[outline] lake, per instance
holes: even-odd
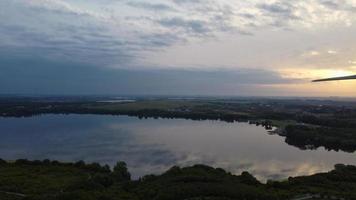
[[[218,121],[196,121],[180,119],[139,119],[135,117],[100,115],[45,115],[26,118],[0,118],[0,158],[11,160],[22,158],[32,159],[47,159],[65,161],[74,161],[83,160],[87,162],[97,162],[113,166],[119,160],[126,162],[130,171],[134,178],[153,173],[160,173],[175,165],[185,166],[196,164],[204,164],[223,168],[233,173],[239,174],[243,171],[248,171],[260,180],[273,179],[282,179],[291,176],[306,175],[331,170],[336,163],[356,164],[356,158],[354,153],[328,151],[323,148],[315,150],[301,150],[284,142],[284,138],[277,135],[269,135],[265,128],[245,123],[230,123]]]

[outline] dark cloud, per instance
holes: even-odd
[[[152,50],[153,48],[169,46],[174,44],[178,42],[176,41],[185,41],[185,39],[181,37],[180,38],[177,34],[167,33],[163,33],[161,34],[157,34],[143,35],[138,38],[142,41],[141,45],[143,50]]]
[[[278,27],[287,27],[291,21],[301,20],[300,19],[294,12],[297,9],[294,5],[289,2],[283,1],[276,1],[278,2],[270,3],[266,3],[258,4],[257,7],[258,8],[262,11],[263,15],[269,17],[273,20],[267,25]]]
[[[321,4],[326,7],[333,10],[341,10],[353,12],[356,12],[356,6],[352,5],[348,2],[344,0],[320,0],[320,4]]]
[[[0,34],[9,34],[10,41],[14,41],[15,44],[1,45],[0,53],[12,53],[13,56],[24,57],[33,57],[55,59],[72,61],[95,64],[105,64],[116,63],[120,61],[125,62],[130,62],[134,55],[133,52],[135,44],[115,38],[109,34],[105,34],[104,30],[99,28],[94,31],[90,31],[77,27],[72,30],[68,27],[66,27],[67,30],[60,31],[63,27],[59,27],[57,33],[56,38],[51,34],[34,31],[21,27],[13,26],[2,26],[0,29]],[[74,34],[66,34],[71,31]]]
[[[252,14],[248,13],[243,13],[241,14],[238,15],[244,18],[251,19],[256,19],[256,16]]]
[[[210,30],[206,22],[199,20],[186,20],[181,18],[176,17],[172,18],[159,20],[158,23],[166,27],[174,28],[178,28],[182,29],[186,32],[198,34],[204,34],[210,32]]]
[[[206,13],[206,17],[202,19],[191,19],[187,17],[170,16],[158,17],[141,15],[134,17],[126,17],[124,22],[117,20],[108,12],[94,12],[73,4],[57,2],[38,2],[34,5],[29,3],[13,2],[0,2],[0,6],[4,12],[0,12],[0,43],[1,51],[10,52],[19,57],[37,57],[41,59],[47,59],[71,62],[79,62],[102,66],[113,65],[117,66],[134,64],[144,59],[141,55],[142,51],[153,51],[182,42],[186,42],[192,37],[205,39],[214,36],[218,32],[233,32],[242,35],[252,35],[251,32],[233,27],[230,22],[234,16],[234,12],[230,6],[216,6],[211,2],[204,3],[199,0],[188,1],[184,0],[174,0],[173,4],[152,3],[143,1],[125,1],[121,2],[127,5],[148,10],[161,11],[172,11],[178,9],[190,9],[190,4],[195,4],[192,12]],[[145,32],[140,29],[124,30],[133,24],[152,24],[152,30]],[[122,24],[127,22],[126,26],[122,27]],[[13,16],[7,20],[6,16]],[[167,31],[161,31],[163,27]]]
[[[183,4],[191,4],[198,3],[202,3],[202,1],[200,0],[173,0],[173,2],[180,5]]]
[[[7,58],[1,57],[0,72],[0,93],[7,94],[9,93],[36,94],[139,94],[172,95],[222,95],[231,94],[238,91],[246,95],[251,94],[251,87],[267,84],[279,84],[294,83],[299,80],[286,79],[282,78],[279,74],[272,71],[264,70],[256,70],[247,69],[235,71],[213,71],[191,70],[129,70],[104,68],[85,64],[60,61],[53,62],[53,61],[36,58],[21,59],[8,55]]]
[[[286,15],[291,15],[292,12],[291,5],[286,3],[275,3],[269,4],[263,3],[265,4],[259,4],[258,7],[259,8],[263,10],[267,11],[271,13],[281,14]]]
[[[94,22],[87,16],[79,16],[74,19],[71,12],[68,16],[65,12],[46,13],[47,19],[41,18],[42,13],[35,13],[34,10],[26,8],[26,12],[30,14],[30,18],[25,19],[25,16],[19,15],[17,20],[13,23],[3,23],[0,27],[0,52],[10,54],[20,58],[26,58],[31,57],[41,59],[55,60],[105,66],[112,65],[126,67],[142,58],[138,58],[141,52],[147,50],[156,50],[159,48],[165,47],[184,40],[185,39],[174,34],[168,33],[134,32],[129,36],[134,39],[128,39],[128,35],[117,34],[109,27],[104,24]],[[43,22],[40,24],[34,24],[26,25],[27,20],[33,21],[34,19]]]
[[[112,32],[108,27],[98,22],[95,14],[91,15],[83,15],[79,14],[74,17],[73,13],[92,13],[84,10],[76,9],[73,7],[59,6],[50,4],[45,6],[39,6],[35,7],[17,2],[7,3],[1,2],[6,8],[2,14],[6,14],[12,17],[5,19],[0,17],[0,48],[0,53],[8,55],[11,51],[11,56],[23,57],[24,58],[30,57],[34,58],[76,62],[80,62],[99,65],[109,65],[113,63],[119,64],[123,62],[128,63],[134,60],[136,53],[141,47],[136,41],[132,42],[116,36]],[[14,10],[17,14],[13,14]]]
[[[181,18],[170,18],[157,20],[149,17],[138,17],[128,20],[134,20],[133,24],[138,21],[143,24],[148,22],[171,29],[176,31],[162,32],[153,32],[132,31],[128,30],[128,33],[117,33],[117,31],[113,30],[114,24],[105,24],[114,22],[107,22],[102,15],[73,7],[60,6],[51,4],[43,6],[33,7],[28,7],[19,3],[0,3],[9,8],[5,13],[11,14],[12,10],[18,10],[14,18],[7,21],[4,18],[0,19],[0,43],[1,51],[10,52],[19,57],[37,57],[40,59],[47,59],[71,62],[80,62],[95,65],[107,66],[109,65],[122,66],[124,63],[126,66],[144,59],[141,55],[142,51],[153,51],[163,47],[170,46],[179,42],[186,42],[187,35],[193,37],[206,34],[210,32],[207,23],[199,20],[188,20]],[[141,2],[129,2],[131,6],[139,7],[147,9],[166,10],[174,10],[166,4],[156,4]]]
[[[190,15],[186,16],[172,15],[172,17],[166,16],[156,18],[154,17],[140,17],[135,19],[129,18],[134,20],[151,23],[155,24],[156,27],[161,28],[161,27],[168,28],[176,35],[180,35],[180,37],[172,37],[178,42],[186,41],[190,37],[202,38],[206,37],[209,38],[214,35],[218,32],[231,32],[243,35],[252,35],[249,31],[239,29],[235,26],[233,26],[231,22],[235,15],[232,7],[228,5],[217,6],[214,2],[207,1],[203,2],[199,0],[188,1],[184,0],[174,0],[175,6],[171,6],[172,10],[178,11],[185,10],[193,15],[200,14],[204,15],[195,18],[191,18]],[[143,3],[139,3],[140,7],[145,7]],[[174,34],[167,34],[172,36]]]
[[[334,9],[338,9],[340,8],[340,4],[337,2],[330,0],[326,0],[324,1],[320,1],[321,4],[329,8]]]
[[[170,6],[165,4],[156,4],[145,2],[135,2],[131,1],[126,4],[133,7],[140,8],[149,10],[158,11],[171,11],[175,10]]]

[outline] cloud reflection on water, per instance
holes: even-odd
[[[13,119],[7,118],[0,119],[0,157],[11,160],[20,158],[37,159],[49,158],[64,161],[71,161],[84,160],[88,162],[98,162],[111,165],[120,160],[127,162],[130,171],[134,178],[151,173],[158,174],[175,165],[186,166],[197,164],[205,164],[222,168],[235,174],[239,174],[243,171],[248,171],[256,176],[260,180],[264,181],[268,179],[282,179],[292,176],[307,175],[330,170],[335,163],[356,164],[354,154],[342,152],[326,151],[322,149],[302,151],[285,143],[284,138],[274,135],[268,135],[263,128],[250,125],[246,123],[228,123],[216,121],[193,121],[176,119],[172,120],[164,119],[151,119],[141,120],[131,117],[83,115],[47,115],[30,118]]]

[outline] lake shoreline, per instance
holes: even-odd
[[[353,102],[336,102],[323,100],[267,99],[197,99],[190,100],[153,99],[130,99],[130,102],[100,102],[88,100],[62,102],[50,101],[42,101],[38,99],[30,101],[25,99],[21,100],[16,100],[6,99],[2,102],[0,98],[0,117],[29,117],[44,114],[89,114],[123,116],[131,116],[141,118],[150,118],[202,120],[216,120],[228,122],[248,122],[252,124],[263,126],[267,130],[271,130],[277,128],[278,135],[284,136],[289,143],[302,149],[307,149],[310,147],[324,147],[331,150],[353,152],[356,150],[356,136],[352,133],[356,128],[356,104]],[[294,137],[294,129],[299,129],[304,138]],[[340,133],[346,132],[348,134],[337,134]]]

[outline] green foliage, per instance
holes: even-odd
[[[182,168],[175,166],[161,175],[147,175],[138,180],[130,181],[130,175],[124,162],[118,162],[112,171],[108,171],[106,166],[101,166],[97,163],[87,164],[83,162],[71,163],[63,163],[46,160],[42,161],[30,161],[22,159],[12,163],[2,162],[0,169],[0,200],[119,200],[123,199],[132,200],[207,200],[260,199],[290,199],[296,196],[306,194],[330,195],[350,199],[356,199],[356,167],[338,164],[331,172],[299,177],[290,178],[284,181],[269,181],[265,184],[261,183],[246,171],[238,176],[229,173],[222,169],[201,165]]]
[[[356,135],[354,129],[346,128],[340,128],[324,127],[305,125],[288,125],[285,129],[286,143],[296,146],[302,149],[314,149],[322,146],[330,150],[341,150],[345,151],[352,152],[356,150]]]
[[[0,166],[3,165],[7,164],[7,162],[5,160],[1,159],[0,160]]]
[[[113,185],[114,181],[113,182],[113,177],[108,174],[95,174],[92,178],[92,180],[93,182],[101,185],[105,187],[106,188],[111,187],[109,186]]]
[[[117,162],[113,169],[113,176],[115,180],[116,181],[120,182],[125,181],[130,181],[131,179],[131,174],[129,173],[125,162]]]

